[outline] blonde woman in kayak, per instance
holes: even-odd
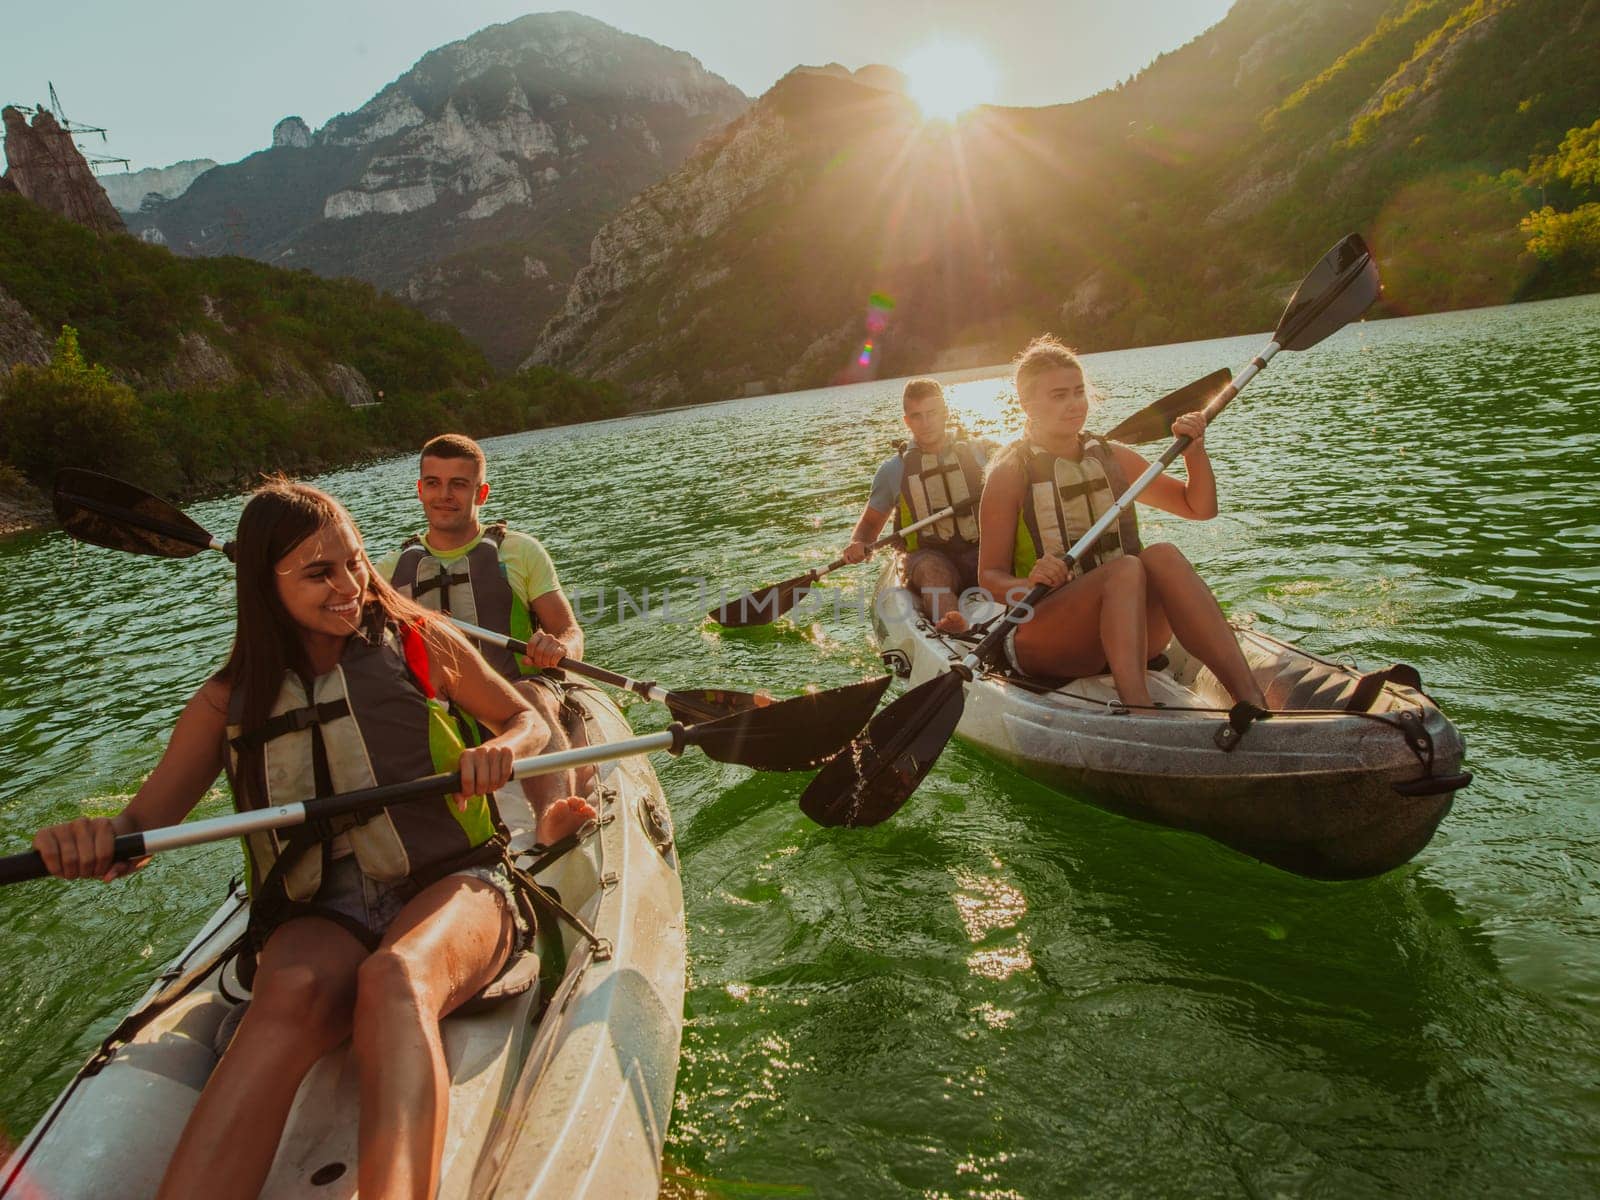
[[[1214,596],[1179,549],[1168,543],[1142,546],[1131,505],[1071,571],[1060,557],[1149,465],[1136,451],[1085,432],[1091,393],[1082,365],[1070,349],[1048,335],[1036,338],[1015,361],[1016,392],[1027,419],[1023,436],[996,457],[987,477],[980,512],[980,582],[993,598],[1018,600],[1039,583],[1056,588],[1006,639],[1011,666],[1028,675],[1065,679],[1110,672],[1121,701],[1132,706],[1151,706],[1145,664],[1176,635],[1187,650],[1212,669],[1234,698],[1265,709],[1265,699]],[[1162,474],[1136,500],[1188,519],[1207,520],[1218,513],[1215,479],[1204,444],[1205,420],[1198,411],[1175,420],[1172,432],[1193,438],[1184,455],[1186,480]]]
[[[513,758],[540,752],[550,735],[542,719],[456,632],[395,592],[374,573],[350,516],[333,499],[308,486],[276,480],[259,489],[241,515],[237,539],[237,626],[230,659],[185,705],[161,761],[124,811],[114,818],[84,818],[42,829],[33,842],[53,875],[111,880],[137,867],[111,859],[114,836],[182,821],[225,769],[239,809],[254,808],[459,768],[463,794],[395,806],[337,830],[332,841],[256,834],[246,840],[251,892],[252,999],[183,1131],[160,1191],[161,1197],[255,1197],[266,1178],[300,1081],[321,1056],[350,1037],[361,1080],[359,1192],[372,1197],[431,1197],[438,1177],[450,1093],[438,1021],[493,980],[528,929],[514,898],[492,794],[509,779]],[[594,814],[575,796],[545,814],[540,837],[558,839]],[[495,733],[481,745],[463,749],[447,706],[454,703]]]

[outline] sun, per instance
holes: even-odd
[[[926,45],[912,53],[901,65],[906,76],[908,93],[927,117],[951,120],[972,108],[993,100],[997,84],[996,73],[987,58],[976,48],[967,44],[940,41]]]

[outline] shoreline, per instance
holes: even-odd
[[[0,491],[0,539],[6,539],[26,533],[52,528],[57,524],[45,493],[29,485],[13,491]]]

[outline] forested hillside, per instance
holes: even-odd
[[[17,196],[0,196],[0,472],[15,488],[18,474],[45,486],[60,465],[77,465],[118,473],[166,492],[193,492],[227,487],[268,469],[310,470],[410,447],[447,428],[485,435],[613,414],[623,403],[618,388],[584,383],[550,370],[497,379],[481,352],[455,329],[430,320],[364,282],[322,280],[304,271],[284,271],[240,258],[182,258],[124,235],[97,235]]]
[[[1002,360],[1038,331],[1051,329],[1085,350],[1167,342],[1269,327],[1304,268],[1347,231],[1363,232],[1380,255],[1387,291],[1378,313],[1415,313],[1600,289],[1600,192],[1593,163],[1600,118],[1600,0],[1241,0],[1217,26],[1118,88],[1079,103],[1040,109],[982,109],[951,126],[925,121],[907,98],[843,70],[794,72],[668,179],[648,190],[597,235],[592,255],[530,359],[612,379],[661,404]]]

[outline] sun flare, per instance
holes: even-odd
[[[936,41],[913,52],[901,65],[908,82],[908,93],[927,117],[951,120],[970,109],[993,100],[997,85],[997,77],[991,62],[976,48],[968,44]]]

